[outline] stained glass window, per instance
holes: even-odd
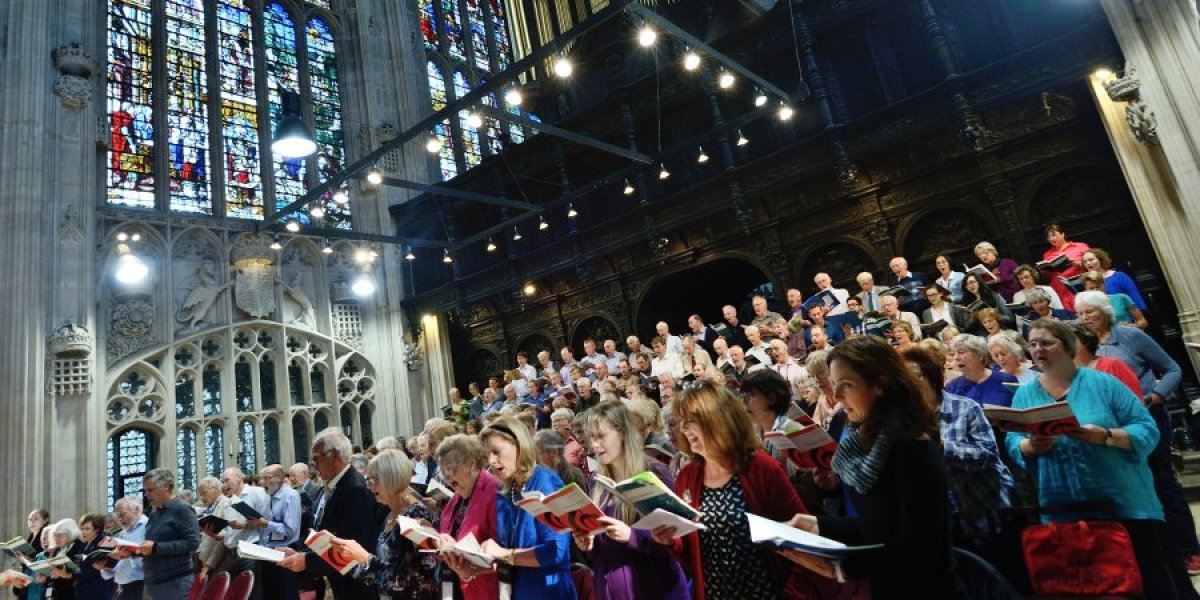
[[[314,416],[314,430],[318,433],[329,427],[328,413],[325,411],[319,411]]]
[[[468,169],[479,164],[481,159],[479,130],[470,126],[467,121],[469,112],[464,109],[459,112],[459,125],[463,133],[462,143],[463,155]],[[457,99],[463,97],[470,91],[471,87],[465,76],[462,72],[455,72],[453,77],[454,87],[454,94]]]
[[[454,154],[455,143],[449,120],[445,120],[441,123],[434,126],[434,133],[441,142],[441,149],[439,153],[439,160],[443,180],[448,180],[457,175],[457,166]],[[431,61],[427,61],[427,73],[430,83],[431,105],[434,111],[440,110],[447,105],[447,97],[445,80],[440,69]]]
[[[205,428],[205,455],[208,475],[219,477],[224,470],[224,433],[220,424],[211,424]]]
[[[249,419],[245,419],[240,422],[238,430],[239,449],[239,466],[244,473],[250,474],[257,473],[257,461],[256,434],[254,423]]]
[[[374,444],[373,431],[373,408],[371,404],[366,403],[360,406],[360,429],[362,444],[365,448]]]
[[[354,439],[354,422],[352,410],[349,405],[343,405],[340,411],[339,410],[342,431],[349,438]]]
[[[318,147],[317,160],[319,178],[322,183],[343,170],[345,162],[344,139],[339,107],[341,103],[339,92],[337,60],[334,39],[328,25],[322,19],[314,18],[308,21],[307,36],[312,110],[315,126],[315,135]],[[339,204],[332,201],[332,193],[326,193],[325,198],[325,224],[346,230],[350,228],[350,214],[348,204]]]
[[[226,214],[231,217],[259,219],[264,217],[259,149],[258,120],[255,79],[253,36],[249,8],[244,0],[223,0],[217,7],[219,67],[221,87],[221,119],[224,142],[223,150]]]
[[[108,506],[112,508],[116,500],[127,495],[140,495],[143,484],[142,478],[153,466],[154,461],[152,439],[148,432],[136,428],[124,431],[109,438],[107,452],[109,467]]]
[[[261,406],[262,410],[274,410],[277,406],[274,361],[264,355],[259,365],[259,383]]]
[[[436,19],[434,11],[433,0],[418,0],[418,9],[420,16],[420,25],[426,51],[436,51],[438,43],[437,32],[434,24]]]
[[[207,417],[216,415],[221,412],[221,381],[220,372],[215,366],[211,365],[204,373],[202,377],[203,389],[203,416]]]
[[[308,462],[310,446],[308,439],[308,428],[307,421],[304,415],[299,413],[293,416],[292,421],[293,439],[295,459],[299,462]]]
[[[187,375],[183,375],[179,379],[176,385],[176,418],[186,418],[194,416],[195,410],[195,383],[191,376]]]
[[[461,16],[458,5],[458,0],[441,0],[443,28],[446,36],[447,45],[444,49],[448,55],[458,60],[465,60],[464,39]]]
[[[490,71],[486,30],[487,22],[482,11],[481,0],[466,0],[467,22],[471,35],[471,52],[476,68],[486,71]]]
[[[196,467],[197,451],[196,445],[197,441],[196,431],[190,427],[184,427],[178,430],[177,439],[177,455],[178,477],[177,487],[181,489],[196,490],[198,482]]]
[[[247,412],[253,410],[253,391],[251,377],[251,366],[244,356],[235,364],[234,375],[234,387],[237,410],[241,412]]]
[[[299,91],[299,72],[296,48],[296,36],[294,24],[286,9],[278,3],[272,3],[264,9],[264,33],[265,41],[269,108],[272,131],[282,120],[282,90]],[[304,194],[305,161],[300,159],[273,157],[276,208],[286,206]]]
[[[213,213],[207,163],[208,143],[208,92],[205,63],[205,17],[202,2],[195,0],[166,0],[166,74],[168,82],[167,123],[168,160],[170,180],[170,206],[172,210],[208,214]]]
[[[264,465],[270,465],[280,463],[280,449],[279,428],[278,421],[273,417],[269,417],[264,421],[263,428],[264,456]]]
[[[108,15],[108,49],[107,94],[109,121],[108,182],[107,199],[111,203],[146,208],[155,207],[153,167],[152,86],[151,8],[147,0],[110,0]]]
[[[512,54],[506,14],[502,0],[487,0],[491,12],[492,38],[495,44],[496,55],[498,68],[502,70],[508,67]]]

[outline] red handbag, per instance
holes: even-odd
[[[1110,521],[1080,521],[1072,523],[1054,523],[1029,526],[1022,533],[1022,544],[1024,556],[1033,589],[1039,595],[1062,596],[1140,596],[1143,589],[1141,574],[1137,565],[1129,533],[1121,523]]]

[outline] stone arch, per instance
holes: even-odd
[[[477,347],[467,357],[464,365],[467,382],[477,382],[483,386],[489,377],[503,375],[503,364],[498,353],[494,349]],[[459,389],[466,390],[466,385]]]
[[[525,351],[528,355],[530,364],[538,365],[537,357],[538,353],[544,350],[549,352],[552,358],[557,357],[557,348],[554,341],[547,336],[539,333],[535,333],[525,336],[516,346],[516,351]],[[512,358],[515,364],[515,352]]]
[[[571,348],[575,351],[576,357],[583,356],[583,343],[585,339],[593,339],[599,352],[603,352],[603,343],[605,339],[612,339],[617,343],[618,347],[622,347],[624,343],[624,336],[614,321],[606,315],[594,314],[585,317],[579,320],[572,329],[570,340]]]
[[[757,260],[738,253],[728,253],[660,274],[647,282],[636,303],[633,321],[635,330],[624,335],[634,334],[645,341],[654,335],[656,321],[666,321],[675,334],[685,332],[687,316],[698,313],[707,322],[714,322],[720,319],[722,306],[726,304],[737,306],[742,313],[749,315],[750,293],[766,284],[772,284],[771,272]]]
[[[976,264],[973,249],[978,242],[988,240],[999,245],[999,239],[991,219],[972,205],[958,203],[950,205],[923,210],[904,222],[897,234],[898,244],[912,271],[932,275],[936,273],[934,261],[939,254],[946,254],[955,270],[960,270],[961,263]]]
[[[847,288],[850,292],[857,290],[856,279],[857,274],[864,271],[874,272],[878,269],[880,261],[875,251],[862,240],[847,238],[839,238],[814,248],[802,255],[795,261],[794,280],[803,283],[799,288],[803,291],[814,291],[816,286],[812,283],[814,275],[820,272],[828,273],[833,281],[835,287]]]
[[[1133,205],[1127,185],[1118,171],[1097,165],[1082,164],[1063,169],[1050,174],[1035,184],[1026,198],[1023,208],[1035,230],[1040,231],[1044,225],[1052,221],[1062,222],[1068,229],[1070,225],[1102,212],[1127,209]]]

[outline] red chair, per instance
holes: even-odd
[[[208,580],[207,573],[204,573],[194,578],[193,583],[189,591],[188,600],[200,600],[203,591]]]
[[[218,573],[210,578],[204,589],[201,600],[223,600],[224,597],[229,587],[230,581],[230,577],[228,573]]]
[[[592,570],[585,565],[578,563],[572,563],[570,571],[571,577],[575,586],[578,600],[594,600],[594,575]]]
[[[234,578],[232,584],[224,596],[224,600],[248,600],[252,591],[254,584],[254,573],[247,571],[243,571]]]

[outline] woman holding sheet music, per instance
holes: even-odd
[[[1044,251],[1043,260],[1039,265],[1053,261],[1061,257],[1066,257],[1066,265],[1059,269],[1053,269],[1047,268],[1050,286],[1058,293],[1065,310],[1074,311],[1074,294],[1059,278],[1067,279],[1084,272],[1083,262],[1083,255],[1090,249],[1086,243],[1067,241],[1064,228],[1059,223],[1052,223],[1045,228],[1046,237],[1049,247]]]
[[[681,392],[674,404],[676,416],[682,424],[681,452],[694,459],[681,471],[675,487],[681,498],[703,513],[700,521],[707,529],[675,539],[675,528],[661,527],[654,530],[654,539],[674,550],[692,578],[693,597],[697,599],[766,599],[811,597],[817,592],[817,582],[802,571],[792,568],[769,548],[751,542],[747,512],[778,521],[786,521],[808,511],[792,487],[782,466],[765,451],[742,402],[727,389],[707,382]]]
[[[88,600],[111,600],[114,592],[114,585],[111,579],[102,579],[100,572],[102,566],[93,561],[79,559],[79,572],[74,575],[75,597]],[[105,515],[96,513],[90,513],[82,516],[79,521],[80,541],[84,544],[79,553],[84,556],[100,548],[101,543],[108,537],[104,534]],[[73,559],[77,558],[75,554],[70,554]]]
[[[489,466],[501,483],[500,494],[496,497],[497,531],[495,538],[483,541],[481,545],[484,552],[496,559],[497,573],[502,591],[510,586],[512,599],[529,598],[575,600],[576,592],[570,573],[570,541],[568,533],[558,533],[515,504],[524,492],[535,491],[548,495],[562,488],[564,483],[553,471],[536,463],[536,451],[527,427],[514,417],[506,416],[495,420],[479,434],[487,453]]]
[[[1040,319],[1032,324],[1029,341],[1035,363],[1042,372],[1036,383],[1019,387],[1012,407],[1026,408],[1066,401],[1081,425],[1063,436],[1045,437],[1013,432],[1007,433],[1006,448],[1015,463],[1023,467],[1036,464],[1040,506],[1103,501],[1110,502],[1114,509],[1089,516],[1111,519],[1113,511],[1128,530],[1148,598],[1194,597],[1179,548],[1166,525],[1147,459],[1159,440],[1159,429],[1141,400],[1115,378],[1091,369],[1077,367],[1074,361],[1077,339],[1070,325],[1056,320]],[[1061,512],[1052,517],[1073,522],[1086,515]]]
[[[479,438],[474,435],[454,435],[447,438],[437,447],[436,455],[444,480],[454,493],[442,511],[438,527],[444,545],[451,545],[469,535],[478,541],[495,538],[497,532],[496,499],[501,482],[485,470],[487,458]],[[449,570],[442,572],[443,582],[451,584],[453,596],[456,600],[491,600],[498,596],[497,575],[490,569],[477,569],[465,560],[453,554],[445,554],[445,563]]]
[[[79,525],[74,519],[63,519],[52,526],[53,549],[47,549],[47,558],[53,558],[59,556],[65,556],[72,559],[82,553],[85,543],[80,540],[81,533]],[[64,568],[52,568],[49,578],[39,577],[39,581],[44,581],[46,585],[46,596],[58,600],[66,599],[71,600],[75,599],[75,588],[71,573]]]
[[[419,600],[435,600],[441,598],[436,573],[437,567],[434,555],[420,553],[415,545],[403,535],[403,527],[397,522],[403,517],[419,521],[429,519],[429,513],[423,504],[414,497],[410,485],[413,474],[413,463],[402,451],[387,448],[374,457],[367,465],[367,486],[379,502],[390,509],[374,553],[369,552],[356,540],[331,537],[335,547],[359,564],[352,573],[355,578],[365,579],[375,586],[383,596]]]
[[[850,433],[841,441],[832,465],[857,511],[857,517],[815,517],[799,514],[790,525],[851,545],[883,544],[878,551],[848,555],[837,564],[825,558],[790,550],[783,555],[806,568],[830,578],[870,578],[872,597],[878,600],[890,598],[964,598],[953,570],[947,484],[939,432],[937,405],[931,387],[912,373],[888,344],[878,337],[857,337],[837,346],[830,354],[829,361],[835,395],[844,405]]]
[[[575,544],[591,558],[594,575],[594,590],[598,598],[609,600],[634,600],[644,598],[667,600],[683,600],[689,597],[686,579],[679,564],[663,546],[654,542],[650,532],[630,528],[640,517],[633,507],[612,496],[600,485],[593,485],[593,500],[607,516],[601,521],[608,527],[602,535],[573,534]],[[587,437],[600,467],[600,474],[618,483],[650,470],[668,487],[675,483],[663,462],[647,459],[643,451],[642,438],[629,410],[619,401],[605,401],[588,412]]]

